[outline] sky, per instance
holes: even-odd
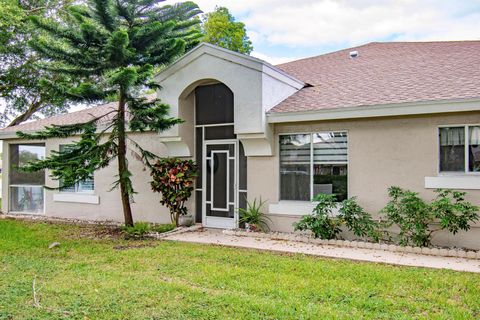
[[[248,35],[253,43],[254,50],[252,55],[275,65],[281,63],[347,48],[375,41],[421,41],[444,40],[480,40],[480,0],[332,0],[194,0],[204,12],[214,11],[215,6],[226,6],[237,19],[245,23]],[[166,0],[163,4],[173,4],[181,0]],[[0,112],[4,111],[0,98]]]
[[[480,0],[335,0],[200,0],[194,0],[205,13],[214,10],[215,6],[226,6],[238,20],[244,22],[254,47],[252,55],[274,64],[285,62],[376,41],[419,41],[442,40],[480,40]],[[166,0],[167,5],[178,1]]]

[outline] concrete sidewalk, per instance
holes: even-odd
[[[245,237],[224,234],[222,230],[206,229],[202,229],[196,231],[170,235],[162,239],[169,240],[187,242],[228,246],[282,252],[305,254],[326,257],[346,259],[398,265],[423,267],[443,269],[447,269],[480,273],[480,260],[476,259],[472,259],[448,257],[441,257],[409,253],[392,252],[380,250],[340,247],[328,245],[322,245],[292,241],[274,240],[265,238]]]

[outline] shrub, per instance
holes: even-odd
[[[151,227],[149,223],[143,222],[137,222],[132,226],[122,226],[121,229],[124,232],[129,236],[135,238],[142,238],[151,231]]]
[[[175,229],[175,225],[173,224],[156,224],[158,225],[153,225],[150,230],[158,233],[163,233],[174,230]]]
[[[185,203],[190,197],[194,189],[194,180],[197,175],[197,167],[194,161],[190,160],[185,160],[174,158],[164,158],[157,161],[151,169],[151,175],[153,178],[151,185],[153,191],[161,193],[161,204],[166,206],[169,210],[172,223],[178,226],[178,219],[180,215],[187,215],[187,210]]]
[[[247,202],[247,209],[239,208],[240,217],[239,222],[242,223],[247,223],[255,229],[257,228],[262,231],[269,231],[269,229],[267,221],[272,221],[262,212],[261,208],[266,203],[260,199],[257,204],[257,199],[254,199],[253,203]]]
[[[294,229],[302,231],[309,230],[313,233],[315,238],[328,239],[335,239],[339,232],[341,231],[340,226],[340,221],[337,217],[332,217],[332,210],[336,208],[335,195],[323,194],[319,194],[314,197],[314,201],[318,202],[311,215],[306,215],[301,218],[299,222],[294,223]]]
[[[388,189],[388,193],[390,200],[381,212],[386,214],[387,219],[389,223],[388,226],[395,224],[399,227],[400,231],[399,236],[399,243],[402,245],[428,246],[430,243],[430,235],[429,224],[432,220],[432,216],[425,201],[420,198],[417,193],[408,190],[404,190],[395,186],[393,186]]]
[[[445,229],[454,234],[455,234],[460,230],[468,231],[470,228],[470,224],[480,219],[477,213],[479,208],[470,203],[465,201],[465,197],[466,193],[458,191],[438,189],[434,191],[437,193],[437,197],[431,202],[430,206],[433,216],[439,220],[441,228]]]
[[[394,224],[398,226],[400,230],[399,237],[399,244],[404,245],[427,246],[431,245],[431,235],[438,230],[447,230],[455,235],[460,230],[469,230],[471,223],[478,220],[478,216],[477,212],[479,208],[465,201],[464,197],[466,193],[452,190],[443,190],[439,189],[435,190],[437,197],[429,204],[420,198],[417,193],[397,187],[389,187],[389,194],[390,200],[382,211],[386,216],[390,226]],[[439,219],[440,229],[431,229],[435,219]]]
[[[338,217],[345,226],[357,236],[360,237],[367,237],[371,239],[376,242],[380,241],[382,234],[379,228],[379,223],[373,220],[370,214],[363,209],[356,201],[355,197],[344,200],[340,204]]]

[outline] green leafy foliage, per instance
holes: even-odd
[[[460,230],[468,231],[470,227],[470,223],[477,221],[479,208],[466,201],[464,197],[466,193],[452,190],[436,190],[437,197],[429,204],[419,197],[417,193],[394,186],[388,189],[390,200],[382,211],[385,214],[390,225],[395,225],[400,229],[398,240],[401,245],[430,246],[431,242],[431,235],[438,230],[447,230],[455,235]],[[440,229],[432,229],[436,219],[440,221]]]
[[[433,217],[429,210],[428,205],[424,200],[419,197],[417,193],[394,186],[393,186],[388,189],[388,193],[390,200],[382,211],[385,214],[390,225],[395,224],[400,230],[398,237],[398,241],[402,245],[428,246],[430,243],[430,234],[429,225],[432,221]]]
[[[356,236],[361,237],[367,237],[371,239],[376,242],[380,241],[383,235],[378,222],[372,219],[371,213],[366,212],[357,202],[355,197],[342,201],[339,208],[339,212],[338,219],[346,226],[348,230],[352,231]]]
[[[335,239],[342,229],[340,227],[341,223],[338,218],[332,216],[332,210],[336,208],[337,204],[335,195],[327,194],[317,194],[313,200],[317,203],[311,215],[306,215],[301,218],[300,221],[294,224],[294,229],[297,230],[304,231],[308,230],[312,232],[315,238],[328,239]]]
[[[152,190],[161,194],[161,198],[160,203],[169,209],[172,223],[178,226],[178,219],[180,215],[186,215],[187,213],[186,201],[190,198],[194,188],[194,180],[197,175],[197,166],[193,160],[186,160],[175,158],[164,158],[157,161],[151,168],[151,175],[153,179],[151,183]]]
[[[145,238],[145,236],[151,232],[164,233],[175,229],[175,225],[171,224],[153,224],[146,222],[137,222],[132,226],[122,226],[121,229],[127,236],[129,238],[135,238],[140,239]]]
[[[69,0],[2,0],[0,7],[0,96],[5,106],[4,112],[0,116],[0,127],[4,125],[17,125],[27,120],[36,119],[40,116],[49,116],[66,112],[71,103],[64,94],[64,87],[67,82],[73,82],[71,78],[65,75],[55,74],[47,70],[38,68],[37,64],[45,59],[29,48],[28,43],[32,36],[37,35],[42,32],[35,27],[28,17],[33,14],[45,18],[57,19],[63,15],[65,7],[73,1]]]
[[[151,226],[151,231],[159,233],[163,233],[171,231],[175,229],[175,225],[173,224],[156,224]]]
[[[478,214],[479,208],[469,202],[465,201],[466,192],[462,192],[453,190],[447,190],[438,189],[434,191],[437,193],[437,197],[430,203],[430,209],[434,217],[439,220],[441,228],[445,229],[454,234],[461,230],[466,231],[470,230],[470,223],[476,222],[479,218]]]
[[[265,232],[269,230],[268,222],[272,220],[263,213],[262,208],[266,202],[261,200],[261,197],[259,200],[255,199],[251,202],[247,202],[247,209],[239,208],[238,210],[240,214],[239,222],[242,224],[249,224],[251,228],[260,230]]]
[[[129,132],[162,131],[183,121],[168,116],[168,106],[159,100],[145,97],[146,91],[159,89],[153,78],[155,69],[168,64],[184,53],[186,49],[198,43],[201,36],[198,29],[200,11],[194,3],[188,2],[178,5],[160,6],[161,0],[92,0],[83,4],[68,6],[64,9],[65,14],[55,18],[38,15],[29,18],[37,31],[29,43],[36,55],[42,58],[36,65],[37,69],[74,80],[65,84],[63,92],[69,99],[85,103],[101,102],[116,97],[119,106],[87,122],[70,125],[54,126],[33,134],[18,133],[19,137],[26,139],[64,138],[77,134],[81,137],[62,152],[54,152],[44,160],[29,165],[24,170],[31,171],[49,169],[53,179],[64,181],[63,187],[68,187],[92,175],[94,171],[106,166],[116,158],[118,162],[118,174],[112,188],[119,187],[126,225],[133,226],[133,219],[129,200],[135,193],[126,155],[129,148],[134,157],[148,166],[158,157],[141,146],[131,138]]]
[[[151,231],[151,227],[149,223],[145,222],[137,222],[132,226],[122,226],[121,230],[126,233],[129,237],[136,238],[142,238],[146,235]]]
[[[209,13],[205,15],[202,28],[203,28],[204,37],[203,41],[234,51],[244,54],[249,54],[253,49],[252,43],[247,36],[244,23],[236,21],[227,8],[223,7],[216,7],[214,12]]]

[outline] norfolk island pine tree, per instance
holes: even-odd
[[[127,132],[163,131],[183,121],[168,116],[169,106],[156,99],[146,99],[142,93],[148,90],[156,90],[160,88],[153,80],[154,70],[168,64],[198,43],[201,36],[197,26],[200,21],[197,17],[201,12],[195,3],[189,2],[180,3],[172,6],[159,6],[165,0],[91,0],[85,5],[67,7],[68,15],[58,21],[32,16],[32,21],[42,32],[30,42],[32,49],[49,61],[38,66],[54,73],[66,74],[76,79],[71,86],[66,85],[64,89],[66,95],[81,102],[93,103],[116,98],[118,102],[117,108],[86,122],[66,125],[54,125],[32,134],[17,132],[19,138],[31,140],[43,140],[51,138],[65,138],[79,134],[79,140],[70,144],[61,151],[54,151],[43,160],[30,163],[24,167],[24,171],[36,171],[48,169],[52,178],[61,181],[60,189],[71,186],[92,176],[96,170],[106,167],[116,158],[118,162],[118,173],[112,189],[119,187],[126,226],[134,226],[130,200],[135,192],[132,183],[126,155],[128,146],[127,141],[139,158],[147,165],[157,156],[144,149],[129,136]]]

